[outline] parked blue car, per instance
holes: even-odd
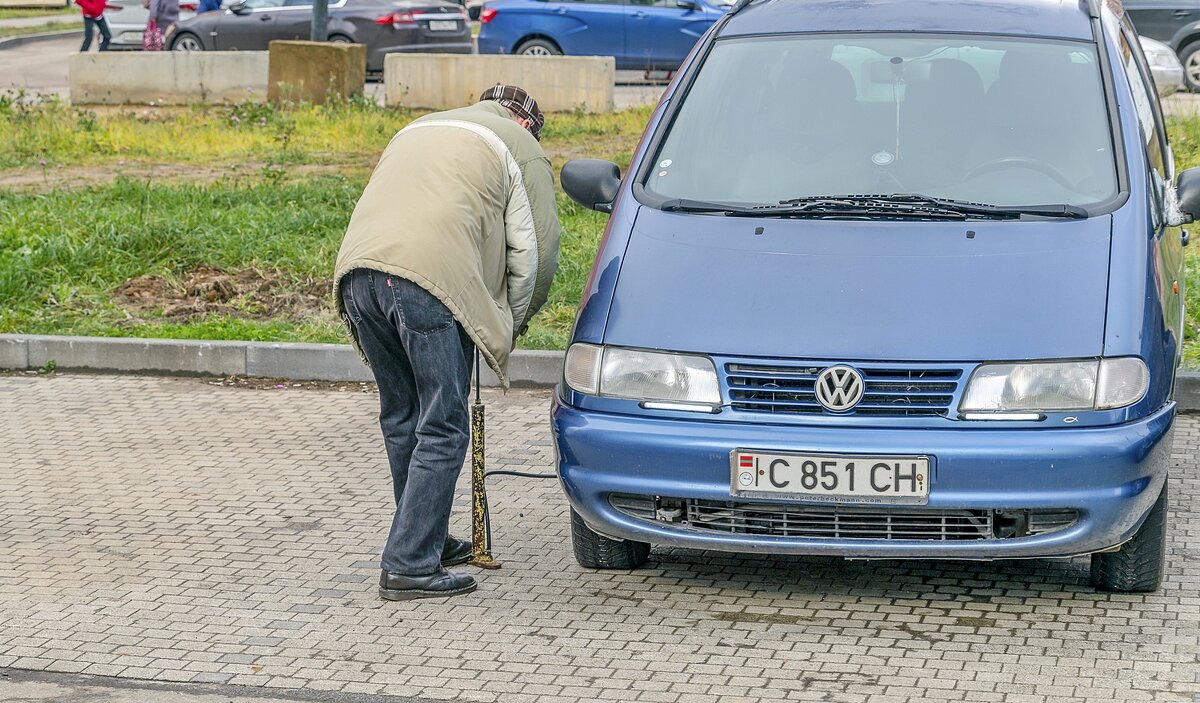
[[[477,40],[480,54],[512,54],[538,56],[561,55],[591,55],[614,56],[617,69],[674,70],[679,67],[699,38],[726,10],[728,5],[710,0],[496,0],[485,5],[480,12],[481,30]]]
[[[643,564],[653,544],[737,552],[976,560],[1090,555],[1094,584],[1115,592],[1157,590],[1164,571],[1174,386],[1183,333],[1183,225],[1200,213],[1200,170],[1175,175],[1159,102],[1133,28],[1114,3],[1047,0],[862,0],[741,0],[705,36],[656,111],[625,179],[609,161],[575,160],[563,167],[561,183],[572,199],[612,215],[587,285],[551,416],[560,476],[571,510],[575,556],[586,567],[626,569]]]

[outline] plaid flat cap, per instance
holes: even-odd
[[[519,87],[498,84],[483,92],[480,97],[480,101],[492,100],[498,102],[521,117],[532,121],[529,130],[536,139],[540,140],[540,134],[545,122],[545,118],[537,103],[526,91]]]

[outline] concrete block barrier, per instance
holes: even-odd
[[[331,97],[346,98],[363,94],[366,71],[366,45],[304,41],[271,41],[269,45],[268,99],[273,103],[306,101],[315,104],[323,104]]]
[[[267,52],[164,52],[116,52],[73,54],[69,60],[70,97],[73,104],[230,104],[248,100],[265,100],[267,92],[269,65]]]
[[[615,60],[611,57],[538,57],[489,55],[417,54],[391,54],[385,57],[384,75],[386,105],[416,108],[448,109],[473,104],[484,90],[497,83],[519,85],[528,91],[545,111],[570,111],[578,109],[594,113],[614,110]]]

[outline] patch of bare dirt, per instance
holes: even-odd
[[[255,162],[226,165],[208,165],[165,163],[139,163],[112,165],[30,167],[0,171],[0,189],[47,191],[109,184],[122,176],[136,180],[157,183],[228,183],[230,179],[240,177],[260,179],[268,168],[268,164]],[[340,174],[350,175],[370,171],[375,162],[364,159],[360,162],[290,165],[280,168],[283,181],[289,182],[317,175]]]
[[[331,279],[295,279],[280,271],[251,269],[233,272],[202,265],[174,279],[156,275],[144,275],[128,280],[115,291],[116,302],[136,317],[160,316],[182,321],[212,313],[252,319],[268,319],[285,318],[296,321],[330,312]]]

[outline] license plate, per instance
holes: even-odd
[[[731,452],[731,494],[735,496],[800,499],[839,503],[927,503],[929,491],[929,458],[924,456],[830,455],[789,453],[739,449]]]
[[[429,29],[432,31],[456,31],[458,28],[458,21],[435,20],[429,21]]]

